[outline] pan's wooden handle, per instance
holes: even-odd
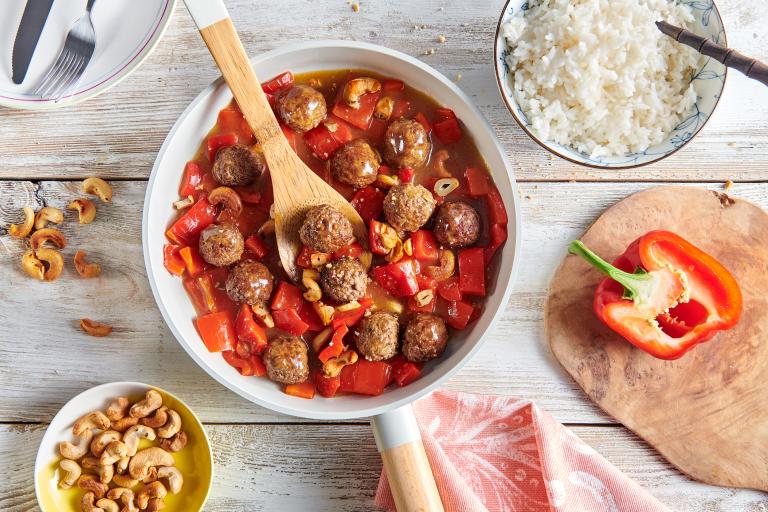
[[[422,442],[420,434],[411,406],[407,406],[382,414],[371,419],[377,446],[380,452],[391,490],[398,512],[440,512],[444,510]]]

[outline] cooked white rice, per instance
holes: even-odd
[[[663,19],[675,25],[689,27],[694,18],[690,8],[673,0],[542,0],[528,10],[517,13],[502,29],[511,50],[507,60],[513,75],[513,88],[516,99],[538,136],[546,140],[570,146],[593,157],[640,152],[664,140],[692,109],[697,97],[690,78],[701,57],[696,52],[675,42],[657,29],[655,21]]]

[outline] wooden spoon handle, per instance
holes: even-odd
[[[398,512],[443,512],[444,508],[426,455],[417,423],[410,404],[382,414],[371,419],[376,443],[380,453],[393,497]]]
[[[690,31],[663,21],[657,21],[656,24],[660,31],[681,43],[694,49],[703,55],[711,57],[727,66],[743,73],[748,77],[768,85],[768,65],[740,53],[734,50],[718,44],[707,38],[697,35]]]
[[[186,5],[196,23],[204,41],[221,71],[235,98],[240,109],[252,129],[257,140],[262,147],[269,145],[288,145],[245,51],[226,8],[221,0],[185,0]]]

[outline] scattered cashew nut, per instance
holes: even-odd
[[[22,257],[21,265],[26,274],[38,280],[43,280],[45,275],[46,269],[43,263],[35,254],[33,250],[27,250]]]
[[[147,508],[148,503],[151,498],[157,498],[162,499],[167,495],[167,491],[164,485],[159,480],[146,485],[136,493],[136,503],[139,508],[143,510]]]
[[[78,481],[78,486],[83,489],[92,492],[96,498],[100,498],[104,497],[108,490],[108,486],[100,482],[97,476],[91,475],[81,475]]]
[[[76,271],[81,277],[90,278],[100,275],[101,271],[100,265],[93,263],[87,263],[85,260],[85,252],[79,249],[74,256],[74,263]]]
[[[158,447],[151,447],[146,449],[138,451],[136,455],[131,460],[129,464],[129,473],[133,479],[142,480],[148,476],[150,468],[160,466],[173,466],[175,463],[171,454]]]
[[[58,486],[63,489],[69,489],[75,484],[81,475],[82,470],[78,463],[73,460],[67,459],[62,459],[59,464],[60,470],[64,473],[63,477],[59,481]]]
[[[140,421],[143,425],[154,428],[158,428],[163,426],[167,421],[168,413],[167,415],[168,409],[166,406],[162,406],[155,411],[153,415],[142,418]]]
[[[122,458],[128,456],[128,449],[127,445],[120,441],[113,441],[107,445],[100,458],[100,463],[105,466],[117,463]]]
[[[361,78],[356,78],[348,81],[343,90],[343,98],[346,104],[352,108],[356,109],[360,108],[360,99],[364,94],[371,93],[375,93],[381,91],[381,83],[376,79],[368,77],[363,77]]]
[[[323,365],[322,369],[324,374],[330,377],[337,377],[345,366],[356,363],[358,359],[358,354],[353,350],[345,350],[343,353],[336,357],[328,359]]]
[[[96,435],[90,445],[90,451],[94,457],[100,457],[107,445],[114,441],[120,441],[122,436],[119,432],[112,430],[106,430]]]
[[[169,491],[174,494],[178,494],[180,492],[184,482],[182,473],[178,468],[170,466],[166,466],[162,467],[159,467],[157,471],[157,479],[160,480],[167,479],[168,484],[167,486]]]
[[[165,425],[157,430],[157,435],[161,438],[165,439],[170,438],[177,434],[181,429],[182,421],[180,415],[176,411],[169,409],[168,412],[168,420]]]
[[[35,231],[30,238],[30,245],[33,250],[36,250],[44,246],[48,242],[49,242],[59,249],[65,248],[67,244],[64,234],[59,230],[55,228],[45,228]]]
[[[145,394],[145,399],[133,405],[129,412],[130,416],[137,418],[143,418],[150,415],[153,412],[162,406],[162,396],[155,390],[151,389]]]
[[[98,507],[94,505],[94,501],[96,498],[95,493],[91,492],[86,492],[83,496],[81,500],[81,512],[105,512],[104,509]]]
[[[29,207],[24,207],[23,210],[25,217],[24,223],[18,224],[11,224],[8,231],[11,236],[15,238],[24,238],[29,235],[33,227],[35,218],[35,214],[33,209]]]
[[[87,334],[91,336],[98,337],[103,337],[107,336],[112,332],[113,328],[107,324],[101,323],[90,319],[84,318],[85,319],[80,319],[79,324],[80,328]]]
[[[70,443],[72,442],[64,441],[59,443],[59,452],[64,458],[72,460],[78,460],[85,456],[88,452],[93,436],[92,430],[85,430],[79,435],[79,439],[77,445]]]
[[[106,416],[112,421],[120,420],[125,417],[128,412],[130,406],[130,402],[128,398],[120,396],[122,397],[117,397],[111,400],[106,410]]]
[[[47,269],[44,273],[43,278],[44,281],[53,281],[59,278],[63,270],[64,262],[62,255],[57,250],[48,248],[40,248],[34,253],[37,259],[47,264]]]
[[[186,445],[188,441],[188,436],[183,430],[171,438],[169,439],[163,439],[159,442],[160,447],[170,452],[177,452],[183,449]]]
[[[48,222],[51,222],[55,224],[61,224],[64,219],[63,214],[60,209],[53,207],[43,207],[35,216],[34,227],[39,230],[45,228]]]
[[[96,206],[90,199],[76,199],[68,204],[67,208],[78,212],[78,219],[80,224],[89,224],[95,219],[96,213]]]
[[[102,498],[97,501],[96,506],[104,510],[104,512],[120,512],[120,508],[118,504],[114,501],[107,498]]]
[[[85,179],[82,185],[83,191],[87,194],[98,196],[102,202],[110,202],[113,194],[111,186],[107,182],[100,178],[94,177]]]
[[[130,457],[134,456],[138,450],[138,447],[141,439],[146,439],[152,441],[156,439],[156,434],[153,428],[143,425],[137,425],[128,429],[123,436],[123,442],[128,448],[128,452],[127,456]]]

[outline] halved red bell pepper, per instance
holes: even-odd
[[[382,361],[373,362],[361,358],[355,363],[344,367],[340,375],[340,391],[375,396],[382,394],[385,388],[390,382],[392,375],[392,365]]]
[[[195,324],[203,342],[208,350],[212,352],[230,351],[234,349],[236,342],[236,336],[232,314],[228,311],[219,311],[221,312],[212,313],[199,317],[195,320]]]
[[[240,309],[236,318],[236,333],[239,341],[250,344],[252,353],[261,354],[267,345],[267,337],[264,329],[255,321],[251,306],[247,304],[243,304]]]
[[[344,324],[342,324],[335,328],[332,337],[329,343],[322,349],[318,355],[318,359],[323,363],[334,357],[338,357],[344,350],[344,343],[343,338],[349,331],[348,327]]]
[[[165,244],[163,251],[163,262],[165,267],[172,275],[182,276],[185,270],[185,265],[184,261],[179,254],[180,248],[179,246],[171,244]]]
[[[204,271],[207,267],[207,263],[202,258],[196,248],[188,246],[180,249],[179,251],[179,255],[182,259],[189,276],[194,277]]]
[[[298,313],[298,309],[285,309],[283,310],[276,310],[272,312],[275,325],[278,328],[296,336],[300,336],[308,330],[309,326],[307,323],[302,320]]]
[[[339,118],[362,130],[367,130],[372,120],[376,104],[381,96],[381,92],[373,92],[362,95],[359,100],[359,108],[354,108],[349,106],[341,98],[334,106],[332,113]]]
[[[742,296],[737,282],[722,264],[678,235],[667,231],[651,231],[634,241],[620,257],[611,265],[586,248],[580,241],[571,242],[569,252],[578,255],[609,276],[602,281],[596,289],[593,307],[598,318],[632,344],[660,359],[677,359],[697,344],[710,340],[718,331],[730,329],[738,322],[742,311]]]
[[[273,94],[278,91],[289,86],[293,85],[294,81],[294,76],[291,71],[287,71],[261,84],[262,90],[266,93]]]
[[[422,364],[409,361],[401,354],[398,354],[388,362],[392,365],[392,371],[394,378],[398,385],[402,387],[418,379],[421,375]]]
[[[209,162],[214,163],[216,155],[220,149],[237,144],[238,138],[235,133],[222,133],[220,134],[214,135],[208,138],[207,143],[207,153]]]
[[[213,223],[216,217],[216,207],[208,202],[207,198],[203,197],[190,207],[182,217],[175,221],[173,225],[166,231],[167,238],[176,243],[186,245],[196,245],[201,231]]]
[[[365,222],[369,222],[377,217],[381,214],[383,209],[384,193],[378,188],[372,186],[368,186],[356,192],[351,201],[352,205],[361,216]]]
[[[485,283],[485,256],[483,248],[476,247],[460,250],[458,255],[459,273],[459,288],[463,294],[483,296],[486,294]]]
[[[310,380],[302,383],[296,384],[290,384],[285,387],[285,393],[289,395],[301,398],[308,399],[313,399],[315,394],[315,388],[314,383]]]
[[[179,191],[179,194],[183,199],[190,195],[196,198],[199,192],[197,187],[202,183],[204,174],[202,168],[196,162],[190,161],[185,166],[183,175]]]
[[[270,307],[273,311],[284,310],[288,309],[298,311],[298,310],[302,303],[303,299],[301,290],[296,286],[285,281],[280,281],[277,289],[273,296],[273,297]]]
[[[411,237],[413,252],[413,257],[420,261],[421,264],[432,265],[437,263],[439,255],[438,248],[438,244],[432,232],[428,230],[418,230],[412,233]]]
[[[380,266],[373,269],[373,276],[377,283],[388,292],[398,297],[411,296],[419,291],[419,285],[416,276],[420,271],[420,267],[417,261],[411,258],[404,258],[399,261]]]
[[[488,172],[485,169],[473,167],[468,167],[465,171],[464,175],[469,193],[470,196],[475,197],[479,197],[487,195],[491,189],[491,185]]]
[[[334,260],[337,260],[346,257],[356,259],[361,255],[363,251],[363,247],[357,242],[353,242],[353,243],[341,248],[334,252],[332,256]]]
[[[244,244],[246,249],[252,253],[258,259],[263,259],[269,252],[269,248],[261,237],[257,235],[252,235],[247,238],[246,239]]]
[[[321,396],[328,398],[335,396],[340,386],[340,376],[331,377],[327,376],[321,371],[315,371],[313,376],[316,389]]]

